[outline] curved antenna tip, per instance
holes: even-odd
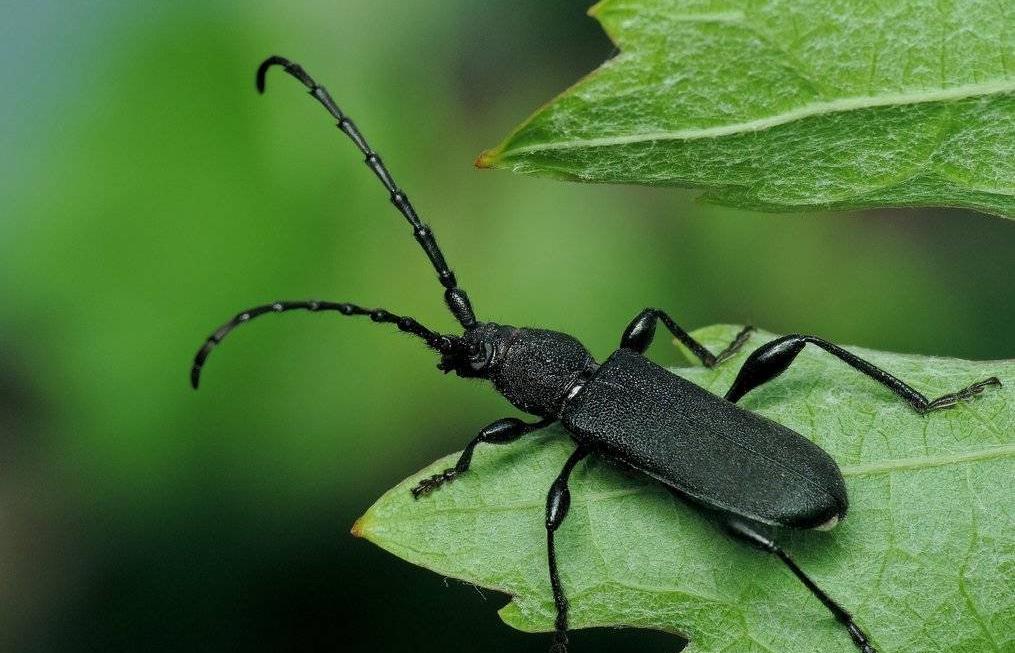
[[[199,388],[200,376],[200,368],[196,367],[191,369],[190,378],[190,382],[193,389],[196,390]]]
[[[256,87],[259,93],[263,94],[265,90],[265,85],[266,73],[274,65],[288,66],[292,63],[286,58],[276,55],[272,55],[263,61],[258,68],[256,75]]]

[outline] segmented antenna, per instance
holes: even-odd
[[[349,303],[341,303],[322,301],[280,301],[247,309],[241,312],[213,332],[196,354],[191,371],[191,385],[197,390],[200,380],[200,374],[206,360],[214,348],[236,327],[260,316],[270,313],[281,313],[294,310],[306,310],[312,312],[335,311],[347,316],[359,315],[368,317],[376,323],[393,323],[402,331],[420,337],[432,348],[443,353],[450,350],[451,345],[448,338],[428,329],[411,317],[396,315],[382,308],[368,309]]]
[[[445,300],[450,310],[461,326],[467,330],[474,328],[477,323],[470,301],[465,291],[457,287],[457,280],[445,260],[431,229],[422,222],[404,191],[399,188],[377,153],[373,151],[354,123],[339,108],[325,88],[317,84],[300,65],[279,56],[271,56],[259,66],[256,78],[257,89],[262,94],[265,89],[265,77],[268,69],[275,65],[282,66],[286,72],[298,80],[308,88],[310,93],[337,121],[337,127],[348,136],[364,155],[366,163],[389,193],[391,201],[411,225],[415,238],[427,255],[445,289]]]

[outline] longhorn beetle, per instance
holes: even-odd
[[[717,396],[651,362],[643,355],[653,340],[658,320],[707,367],[715,367],[747,343],[752,329],[747,326],[717,355],[705,348],[660,309],[646,308],[623,331],[619,348],[600,365],[576,338],[561,332],[478,321],[466,292],[460,288],[432,233],[354,123],[339,108],[329,94],[297,64],[274,55],[261,63],[256,75],[257,90],[264,93],[266,72],[276,64],[304,84],[366,158],[365,162],[389,193],[391,201],[408,222],[443,286],[445,302],[464,332],[460,335],[433,332],[412,318],[352,304],[323,301],[281,301],[244,310],[214,332],[196,354],[191,373],[191,384],[197,389],[201,370],[212,350],[236,327],[262,315],[300,309],[366,316],[376,323],[389,323],[418,338],[441,356],[438,369],[466,378],[487,379],[514,406],[540,419],[530,423],[511,417],[491,422],[467,444],[455,466],[421,481],[411,492],[417,500],[468,471],[474,450],[480,443],[505,444],[559,421],[577,445],[548,491],[545,517],[549,578],[556,609],[553,651],[564,652],[567,644],[568,602],[559,577],[554,538],[571,505],[568,478],[579,462],[591,454],[652,477],[689,504],[712,515],[730,535],[776,556],[834,616],[863,653],[875,653],[869,638],[848,612],[814,583],[786,552],[762,530],[765,526],[829,530],[847,515],[848,499],[843,477],[834,460],[817,445],[786,427],[736,405],[745,394],[783,373],[807,344],[813,344],[891,390],[920,414],[949,407],[1002,383],[994,376],[933,400],[886,371],[832,343],[810,335],[785,335],[750,353],[724,398]]]

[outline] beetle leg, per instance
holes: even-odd
[[[718,354],[713,354],[684,330],[663,310],[652,308],[646,308],[633,319],[622,336],[620,347],[643,353],[647,350],[654,338],[657,320],[660,320],[675,337],[698,357],[704,366],[711,368],[726,360],[738,351],[748,339],[754,327],[746,326],[725,349]]]
[[[738,521],[731,521],[726,524],[729,532],[736,538],[747,542],[778,557],[807,588],[833,615],[847,630],[854,643],[862,653],[877,653],[866,634],[856,623],[851,615],[817,585],[796,563],[788,553],[769,538]]]
[[[498,420],[483,428],[468,444],[463,451],[456,465],[422,480],[411,490],[413,497],[417,499],[433,491],[443,484],[453,480],[458,476],[464,473],[469,469],[476,446],[481,443],[504,444],[512,442],[524,435],[546,427],[556,421],[555,419],[545,419],[535,423],[527,423],[517,418],[511,417]]]
[[[816,345],[889,389],[908,403],[921,415],[936,410],[953,406],[982,392],[989,386],[1002,386],[998,377],[991,377],[956,391],[931,400],[906,383],[871,363],[832,343],[813,336],[793,334],[776,339],[755,350],[746,360],[732,386],[724,397],[734,403],[753,389],[778,376],[787,369],[806,344]]]
[[[576,465],[591,452],[580,445],[570,456],[548,492],[546,506],[547,551],[550,579],[556,611],[554,644],[551,648],[551,653],[565,653],[567,648],[568,612],[568,603],[562,587],[558,572],[554,538],[555,532],[563,522],[568,513],[570,505],[570,491],[568,485],[569,476]]]

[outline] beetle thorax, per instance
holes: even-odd
[[[515,406],[528,413],[545,417],[557,416],[570,392],[597,366],[587,349],[574,337],[555,331],[527,328],[499,327],[490,367],[485,376],[491,380],[499,392]]]

